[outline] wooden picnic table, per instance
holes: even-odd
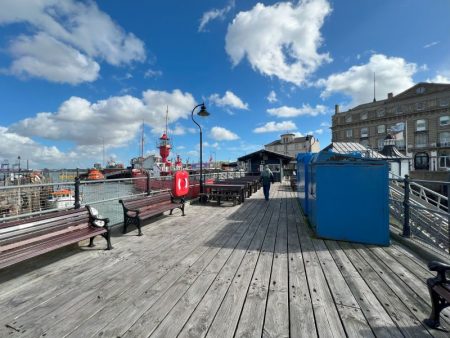
[[[239,203],[244,202],[245,196],[245,192],[246,184],[226,183],[208,183],[203,185],[204,186],[208,199],[217,197],[217,200],[219,204],[222,197],[230,197],[233,199],[233,203],[235,203],[236,199],[239,199]]]
[[[253,181],[242,180],[238,178],[234,179],[230,179],[218,181],[217,180],[216,184],[222,184],[233,185],[231,184],[244,185],[245,187],[246,197],[251,197],[252,193],[254,190],[254,185]]]

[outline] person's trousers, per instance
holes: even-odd
[[[263,185],[263,189],[265,200],[269,200],[269,196],[270,184],[268,185]]]

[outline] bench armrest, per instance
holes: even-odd
[[[110,218],[94,218],[91,223],[93,226],[98,227],[102,227],[109,228],[110,226],[108,224],[110,220],[108,219]]]
[[[125,213],[129,212],[133,212],[137,214],[134,216],[138,216],[140,211],[139,209],[130,209],[125,206],[125,201],[123,200],[119,200],[119,203],[123,205],[122,206],[124,210]]]
[[[172,203],[178,203],[174,200],[179,199],[180,201],[180,203],[184,204],[185,202],[185,198],[183,197],[179,198],[175,198],[172,193],[171,191],[170,193],[170,198]]]
[[[108,224],[110,220],[109,219],[109,218],[104,217],[102,218],[97,216],[93,211],[91,207],[91,206],[88,205],[86,206],[89,213],[89,216],[90,224],[96,227],[103,227],[108,228],[109,226]]]
[[[439,282],[446,283],[447,281],[446,276],[446,272],[449,271],[450,271],[450,265],[437,261],[432,261],[428,263],[428,267],[430,271],[436,271],[437,273],[437,277],[439,281]]]

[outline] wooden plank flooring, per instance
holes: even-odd
[[[239,206],[191,205],[186,207],[186,217],[164,215],[155,219],[143,228],[144,236],[137,238],[135,229],[126,235],[116,234],[113,239],[114,251],[103,251],[105,242],[99,239],[95,249],[75,246],[63,249],[0,271],[0,337],[336,337],[448,337],[450,332],[429,329],[421,323],[431,311],[425,280],[433,275],[426,269],[426,263],[398,243],[393,243],[387,248],[317,239],[305,222],[294,194],[287,185],[274,184],[272,188],[270,201],[266,202],[259,191]],[[450,327],[450,310],[445,310],[442,317],[443,325]]]

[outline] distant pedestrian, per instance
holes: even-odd
[[[269,199],[269,192],[271,183],[274,183],[274,176],[272,172],[268,167],[269,166],[265,165],[262,173],[261,174],[261,178],[260,178],[262,182],[264,195],[266,201],[270,200]]]

